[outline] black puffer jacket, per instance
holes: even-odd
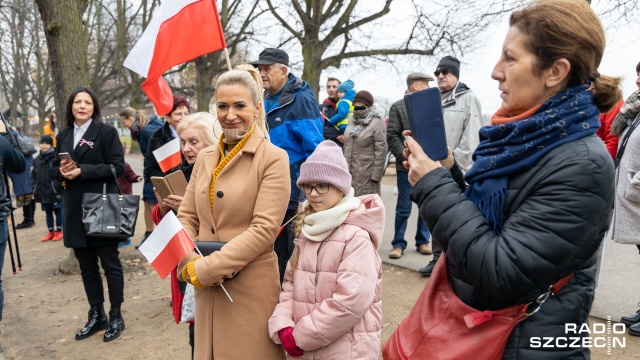
[[[510,178],[507,198],[503,214],[503,230],[500,236],[495,235],[482,214],[464,194],[449,172],[442,168],[430,172],[417,183],[411,194],[411,199],[419,205],[420,212],[434,238],[439,241],[448,258],[453,289],[466,304],[480,310],[495,309],[533,301],[556,281],[573,272],[573,277],[560,292],[546,301],[539,312],[517,325],[510,337],[503,359],[589,359],[588,348],[530,348],[530,337],[570,337],[579,335],[565,334],[565,323],[582,324],[587,322],[594,296],[595,274],[595,254],[610,224],[610,214],[614,196],[614,174],[613,163],[601,140],[594,135],[560,146],[542,158],[531,170]]]
[[[62,201],[63,189],[61,181],[54,176],[53,171],[53,163],[57,156],[56,150],[52,148],[48,153],[43,153],[41,150],[39,155],[34,160],[34,164],[31,173],[31,183],[34,190],[35,201],[45,204],[50,204]]]
[[[169,123],[165,121],[164,125],[153,134],[149,141],[147,148],[147,152],[144,157],[144,179],[148,181],[153,176],[165,176],[171,172],[164,173],[160,168],[153,154],[153,152],[173,139],[173,135],[171,131]]]

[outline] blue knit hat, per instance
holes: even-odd
[[[339,91],[346,93],[353,90],[354,88],[354,82],[351,80],[347,80],[339,85],[337,89]]]

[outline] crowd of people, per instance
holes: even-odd
[[[63,241],[78,259],[89,308],[87,324],[76,333],[76,340],[86,339],[102,329],[105,343],[118,338],[126,328],[121,309],[124,299],[124,277],[118,247],[130,239],[86,235],[80,203],[85,192],[131,193],[131,183],[142,181],[146,239],[165,215],[173,212],[193,241],[223,243],[219,250],[204,254],[194,250],[182,259],[171,275],[172,301],[175,323],[188,322],[192,359],[379,359],[382,338],[382,262],[377,250],[383,240],[385,217],[381,183],[391,154],[395,159],[397,198],[390,260],[401,259],[408,246],[406,229],[413,201],[419,208],[415,245],[417,253],[434,256],[419,272],[424,276],[445,273],[450,288],[464,304],[480,311],[492,311],[535,302],[543,293],[549,297],[514,327],[501,353],[504,359],[589,359],[589,348],[532,348],[530,338],[538,336],[564,336],[565,324],[587,324],[596,284],[597,252],[608,230],[617,243],[640,245],[640,132],[634,132],[640,122],[640,62],[636,68],[638,90],[623,100],[619,79],[597,72],[606,46],[603,27],[593,10],[583,0],[535,0],[510,15],[509,30],[491,76],[501,90],[502,106],[485,124],[480,103],[470,86],[460,81],[461,61],[452,55],[442,57],[431,75],[418,70],[406,76],[406,95],[428,89],[434,81],[439,90],[449,155],[445,160],[433,161],[411,136],[409,114],[402,98],[389,108],[387,120],[370,91],[358,89],[353,80],[327,79],[327,98],[319,104],[309,84],[291,72],[287,51],[266,47],[256,60],[219,75],[215,87],[215,115],[191,112],[190,100],[175,94],[171,111],[162,119],[129,107],[120,111],[120,120],[140,146],[144,159],[144,176],[136,175],[124,160],[125,150],[114,128],[101,122],[98,96],[88,86],[75,89],[68,99],[64,129],[57,131],[55,114],[48,119],[36,159],[21,152],[10,129],[0,121],[0,164],[9,171],[18,205],[26,216],[18,228],[32,227],[36,201],[45,213],[48,231],[41,241]],[[181,170],[188,184],[184,195],[161,196],[150,181]],[[178,138],[182,163],[169,171],[163,171],[153,152]],[[182,305],[188,283],[194,290],[195,318],[183,320]],[[640,336],[640,310],[622,318],[632,336]],[[0,209],[0,256],[6,246],[6,211]],[[107,316],[100,265],[107,281],[110,309]],[[561,289],[550,295],[550,287],[562,282]],[[0,279],[0,320],[2,294]]]

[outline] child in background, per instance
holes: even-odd
[[[330,118],[329,122],[337,128],[343,134],[349,122],[349,118],[353,116],[354,107],[353,103],[356,93],[354,89],[354,83],[352,80],[348,80],[338,86],[337,93],[339,99],[337,106],[335,115]]]
[[[134,183],[143,181],[143,177],[135,173],[131,168],[130,164],[125,161],[125,171],[122,177],[117,179],[118,185],[122,193],[132,195],[132,184]],[[131,245],[131,241],[129,237],[124,241],[119,243],[118,246],[120,248]],[[126,145],[122,143],[123,153],[126,154]]]
[[[286,270],[280,301],[269,321],[269,332],[273,342],[282,344],[289,357],[300,357],[304,359],[378,359],[380,347],[382,310],[381,303],[381,259],[377,252],[383,233],[385,210],[381,199],[377,194],[355,197],[348,166],[339,146],[331,141],[323,141],[301,167],[297,184],[307,196],[296,229],[295,249]]]
[[[43,135],[40,141],[40,154],[34,159],[34,163],[31,173],[31,183],[34,190],[35,201],[41,203],[42,211],[45,211],[48,230],[48,234],[43,237],[40,241],[45,242],[51,240],[58,241],[63,238],[62,228],[62,202],[63,188],[61,182],[55,179],[52,173],[52,164],[57,154],[53,144],[53,138],[49,135]],[[55,215],[55,228],[54,225],[54,213]]]

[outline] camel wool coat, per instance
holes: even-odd
[[[178,212],[178,218],[190,236],[197,241],[211,241],[228,242],[222,249],[195,262],[196,278],[206,289],[195,289],[195,359],[243,360],[248,359],[285,359],[285,353],[282,347],[271,342],[268,331],[268,321],[277,303],[280,291],[279,274],[276,255],[273,250],[275,238],[286,211],[290,192],[289,163],[287,153],[269,142],[257,128],[250,136],[243,148],[220,173],[215,184],[213,214],[209,202],[209,190],[213,172],[220,160],[220,152],[217,144],[204,149],[198,155],[184,199]],[[180,281],[183,267],[191,260],[199,256],[192,251],[177,265]],[[232,298],[232,303],[221,288],[222,283]]]

